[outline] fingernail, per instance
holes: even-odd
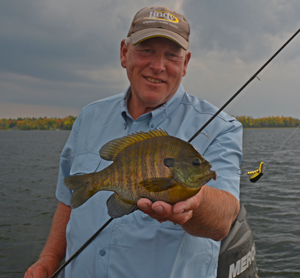
[[[155,208],[154,207],[154,211],[158,213],[162,213],[164,209],[163,208],[162,206],[159,206]]]
[[[176,214],[180,214],[186,211],[184,209],[179,212]]]
[[[142,204],[144,205],[140,205],[139,208],[142,210],[148,210],[149,208],[150,207],[146,204]]]

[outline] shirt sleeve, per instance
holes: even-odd
[[[203,155],[212,165],[212,170],[216,171],[217,175],[217,181],[212,180],[206,185],[219,189],[224,190],[232,194],[239,200],[240,184],[240,175],[238,174],[242,158],[242,125],[235,119],[227,122],[222,130],[213,140]]]
[[[79,115],[73,125],[71,132],[67,141],[62,151],[60,158],[59,171],[57,184],[56,191],[56,198],[61,202],[69,206],[70,206],[71,191],[64,185],[64,178],[70,176],[70,172],[74,158],[75,148],[76,138],[77,140],[78,129],[80,122],[80,115]]]

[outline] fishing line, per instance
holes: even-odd
[[[260,81],[261,81],[262,77],[274,66],[287,51],[291,49],[291,48],[296,42],[299,38],[298,36],[285,50],[281,52],[275,60],[271,63],[270,62],[270,66],[266,68],[266,69],[264,72],[263,71],[259,77],[257,74],[256,79]],[[237,106],[252,89],[258,82],[255,82],[244,94],[240,99],[230,110],[231,111]]]
[[[251,182],[255,182],[259,180],[264,173],[266,166],[275,156],[281,149],[286,143],[293,135],[297,130],[300,126],[299,124],[298,126],[292,133],[282,144],[279,148],[273,155],[266,163],[262,162],[261,162],[259,167],[257,170],[253,171],[251,171],[244,173],[239,169],[238,172],[239,175],[247,175],[245,174],[252,176],[249,178]]]
[[[238,96],[243,89],[257,77],[260,80],[258,77],[258,74],[275,58],[290,42],[300,31],[300,29],[297,30],[290,38],[263,66],[243,85],[223,106],[199,129],[188,141],[189,143],[198,136],[211,121],[222,111],[223,111],[226,106],[237,96]],[[257,170],[248,173],[251,174],[253,175],[250,177],[250,181],[255,182],[263,175],[265,168],[265,163],[262,162]]]
[[[281,149],[285,144],[292,136],[297,130],[300,126],[300,124],[294,131],[283,143],[280,147],[268,161],[269,162],[264,163],[267,165],[274,157]]]
[[[253,171],[249,171],[245,173],[243,173],[241,169],[238,170],[238,174],[241,175],[248,175],[252,176],[248,179],[252,182],[255,182],[259,180],[264,173],[266,166],[274,157],[280,150],[284,145],[296,131],[299,127],[299,125],[294,131],[283,143],[280,147],[269,160],[269,161],[265,163],[263,162],[260,163],[259,168]],[[257,75],[256,78],[260,81],[263,76],[268,72],[270,68],[274,66],[275,62],[276,64],[280,58],[294,45],[299,38],[298,36],[295,41],[294,41],[280,54],[278,56],[270,66],[262,73],[260,77],[260,79]],[[238,105],[241,101],[257,83],[256,81],[249,89],[244,95],[241,99],[241,100],[236,103],[231,109],[231,110]]]
[[[188,141],[189,143],[198,136],[209,123],[232,101],[249,83],[254,80],[262,70],[279,54],[289,43],[300,31],[300,29],[298,29],[286,43],[269,59],[253,76],[236,92],[220,109],[203,125]]]
[[[187,141],[189,143],[198,136],[211,121],[235,98],[252,80],[256,78],[259,73],[279,54],[282,50],[300,31],[300,29],[278,50],[254,75],[232,96],[208,121]],[[97,236],[113,219],[114,218],[110,218],[98,231],[79,248],[77,252],[75,252],[73,256],[71,256],[54,274],[49,278],[55,278],[55,276],[59,274],[67,265],[85,249]]]
[[[289,50],[290,50],[291,46],[292,48],[293,46],[299,38],[298,36],[282,53],[278,55],[279,56],[275,59],[274,60],[272,64],[271,63],[270,67],[268,67],[264,73],[262,73],[261,77],[262,77],[269,71],[271,67],[273,67],[274,64],[277,63],[280,58]]]

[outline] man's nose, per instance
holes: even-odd
[[[156,54],[153,58],[150,63],[150,67],[153,71],[157,72],[161,72],[165,70],[165,60],[163,55]]]

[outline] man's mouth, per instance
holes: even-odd
[[[161,80],[148,77],[144,77],[147,78],[145,79],[152,83],[161,83],[164,81]]]

